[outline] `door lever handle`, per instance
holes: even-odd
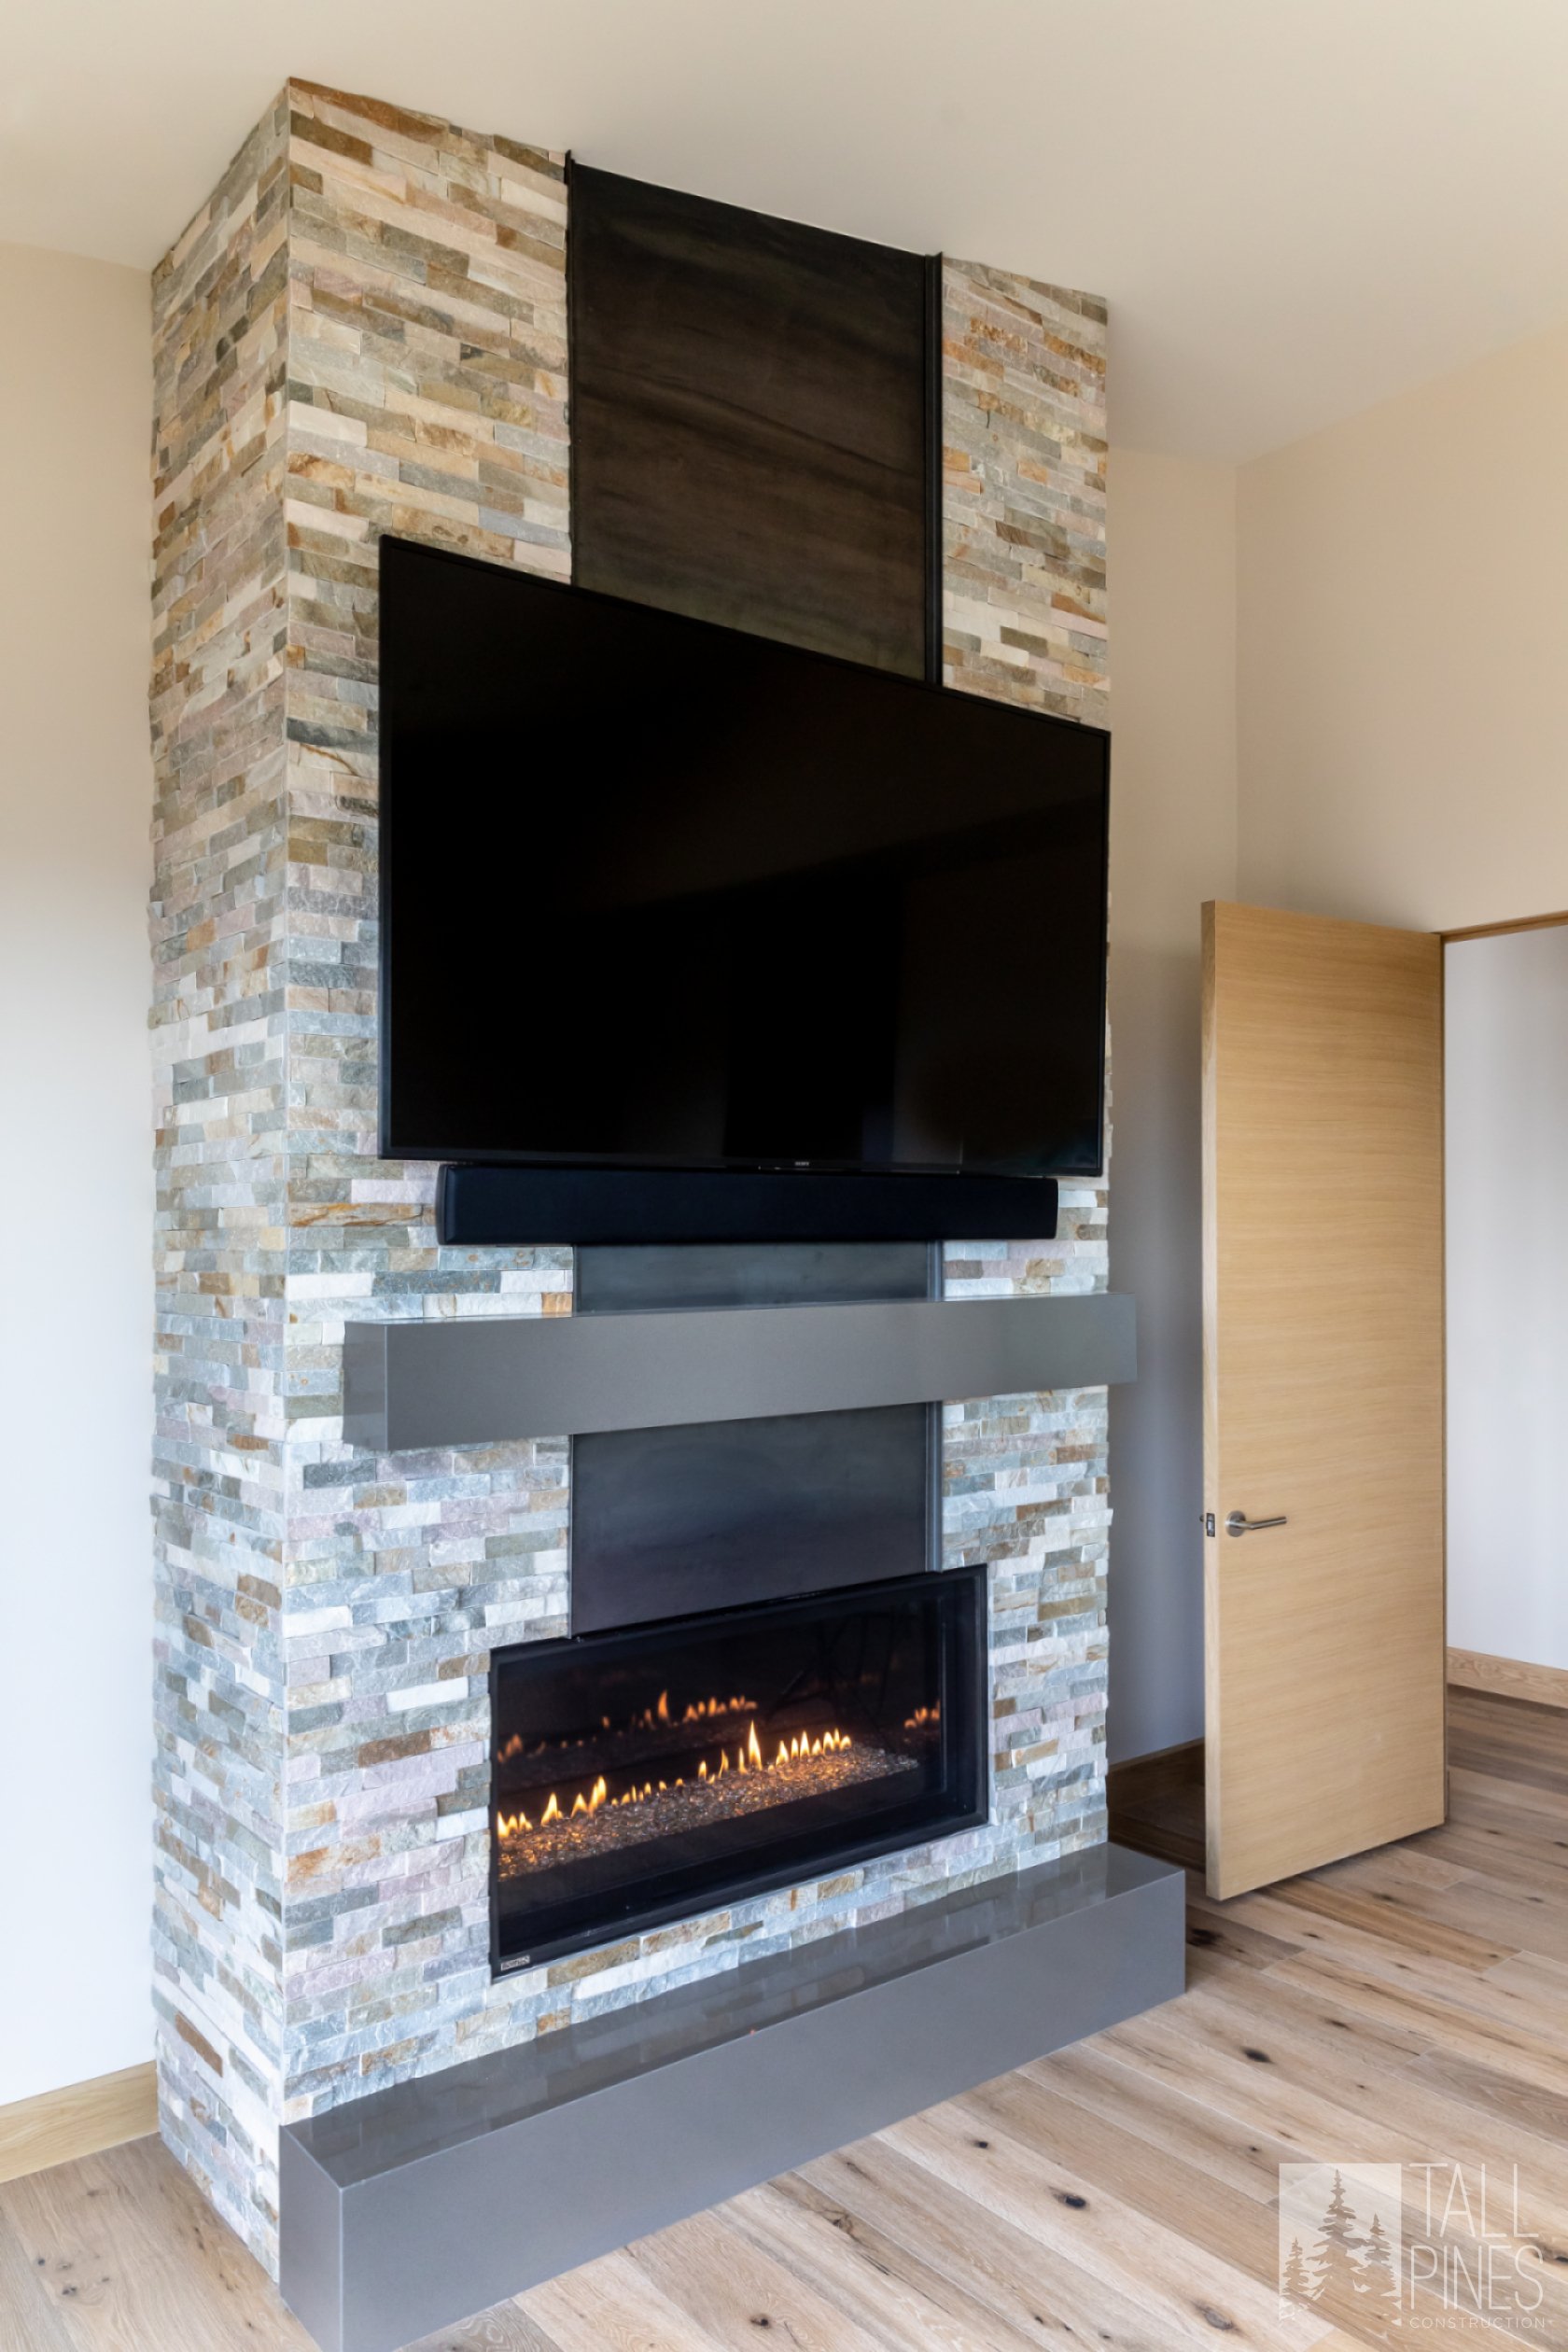
[[[1239,1537],[1247,1533],[1285,1525],[1288,1521],[1285,1515],[1258,1519],[1249,1520],[1243,1511],[1234,1510],[1227,1515],[1225,1521],[1225,1532],[1230,1536]]]

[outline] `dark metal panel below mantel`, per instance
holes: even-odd
[[[1136,1374],[1135,1309],[1129,1295],[1100,1294],[948,1302],[918,1300],[670,1313],[349,1323],[344,1337],[344,1436],[352,1445],[385,1452],[1110,1385],[1130,1381]]]

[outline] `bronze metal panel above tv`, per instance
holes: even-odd
[[[582,585],[917,677],[927,674],[936,558],[932,454],[939,441],[930,391],[930,263],[918,255],[593,169],[574,161],[570,168],[569,337],[574,578]]]

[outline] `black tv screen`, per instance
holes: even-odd
[[[391,538],[381,553],[382,1151],[386,1157],[1046,1174],[1092,1173],[1101,1166],[1109,737],[1102,732]]]

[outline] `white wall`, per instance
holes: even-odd
[[[1449,1639],[1450,1646],[1568,1670],[1568,926],[1455,943],[1447,947],[1445,1026],[1448,1216]]]
[[[1306,910],[1444,931],[1568,907],[1568,701],[1563,664],[1568,615],[1568,329],[1520,344],[1241,469],[1239,504],[1239,888],[1244,899]]]
[[[1113,1041],[1112,1284],[1138,1301],[1140,1370],[1136,1386],[1113,1391],[1110,1754],[1116,1759],[1201,1737],[1203,1723],[1201,1444],[1199,982],[1200,909],[1205,898],[1235,896],[1237,854],[1235,553],[1235,472],[1220,465],[1113,449],[1109,504],[1113,756],[1111,1021]]]
[[[1568,909],[1568,328],[1523,343],[1242,469],[1239,488],[1239,895],[1264,903],[1448,931]],[[1547,931],[1458,944],[1448,952],[1449,1642],[1459,1647],[1568,1667],[1568,1580],[1563,1572],[1568,1491],[1568,931]]]
[[[1568,909],[1568,328],[1525,343],[1243,467],[1239,473],[1113,450],[1111,479],[1113,802],[1112,997],[1115,1088],[1111,1278],[1140,1302],[1141,1379],[1113,1398],[1111,1754],[1120,1758],[1196,1736],[1202,1723],[1199,1485],[1197,911],[1202,897],[1219,896],[1435,930]]]
[[[0,1417],[6,1468],[0,1564],[0,2105],[149,2057],[151,1574],[148,1506],[152,1198],[147,1037],[150,777],[147,722],[149,348],[147,281],[134,271],[28,249],[0,246],[0,505],[7,535],[0,572],[0,1097],[7,1141],[0,1156]]]

